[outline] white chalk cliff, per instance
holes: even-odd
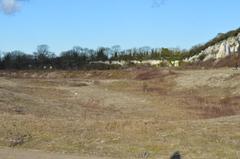
[[[210,59],[214,59],[215,60],[223,58],[227,56],[235,54],[240,53],[240,33],[236,36],[230,37],[224,40],[219,42],[214,45],[210,46],[204,50],[202,51],[198,54],[189,58],[190,59],[186,59],[186,61],[191,62],[196,62],[200,60],[201,58],[199,57],[205,57],[201,60],[206,61]]]

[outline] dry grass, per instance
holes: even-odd
[[[239,89],[237,84],[232,87],[232,83],[236,82],[238,76],[231,74],[223,81],[226,85],[222,87],[217,87],[206,82],[200,81],[186,87],[183,81],[188,82],[190,77],[196,80],[201,80],[202,73],[195,74],[191,71],[147,70],[119,70],[119,72],[112,71],[69,72],[51,72],[51,79],[43,72],[38,73],[28,72],[23,76],[24,72],[1,72],[0,83],[0,146],[13,146],[17,148],[31,148],[51,151],[82,154],[118,158],[143,158],[147,153],[148,158],[169,158],[175,151],[179,151],[184,158],[238,158],[240,154],[240,129],[239,125],[240,105],[240,96],[233,92]],[[205,74],[215,82],[223,76],[213,76],[211,69]]]
[[[138,73],[135,79],[138,80],[143,80],[158,79],[163,79],[168,76],[173,75],[177,74],[176,73],[170,70],[149,70],[145,71],[141,71],[140,73]]]

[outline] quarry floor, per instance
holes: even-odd
[[[140,68],[133,68],[121,70],[90,71],[0,71],[0,158],[9,159],[49,159],[122,158],[168,158],[178,150],[184,159],[198,159],[209,158],[213,159],[224,158],[232,159],[240,158],[240,70],[234,70],[230,68],[193,70]]]

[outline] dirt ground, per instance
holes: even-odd
[[[81,156],[81,157],[77,155],[69,155],[58,153],[54,153],[44,152],[37,150],[33,150],[17,149],[5,148],[1,148],[0,153],[0,157],[3,159],[109,159],[107,158],[99,157],[85,156]]]
[[[240,70],[233,70],[229,68],[202,70],[179,70],[142,68],[135,69],[100,71],[58,71],[46,72],[40,71],[36,72],[30,71],[0,71],[0,147],[0,158],[23,159],[23,156],[34,159],[51,158],[60,159],[64,158],[74,159],[83,156],[83,158],[168,158],[178,150],[184,159],[198,159],[209,158],[213,159],[224,158],[240,158]],[[27,149],[32,149],[40,151],[31,151]]]

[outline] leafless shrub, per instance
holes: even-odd
[[[146,151],[142,154],[142,158],[145,159],[149,158],[150,154],[150,153]]]
[[[195,103],[194,106],[190,106],[190,110],[191,109],[199,110],[202,117],[203,116],[205,118],[213,118],[217,117],[226,116],[236,115],[237,113],[240,109],[239,104],[240,106],[240,97],[225,97],[222,99],[218,100],[218,102],[211,101],[209,97],[206,97],[192,96],[193,102]],[[188,103],[191,105],[193,105],[193,103]]]
[[[84,87],[89,85],[86,83],[72,83],[74,84],[70,84],[70,86],[75,87]]]
[[[234,107],[229,106],[231,107],[223,107],[219,106],[221,107],[215,106],[206,106],[208,107],[203,107],[201,108],[204,113],[202,114],[206,117],[209,118],[225,116],[235,115],[236,114],[233,108]]]
[[[168,76],[173,75],[177,74],[176,73],[170,70],[153,70],[149,71],[145,71],[141,73],[138,74],[135,79],[140,80],[144,80],[159,79],[163,79]]]
[[[7,141],[9,141],[9,145],[10,147],[14,147],[19,145],[20,146],[29,141],[32,137],[30,134],[25,134],[18,133],[14,134],[10,134],[9,140]]]
[[[142,85],[142,88],[143,92],[148,92],[148,85],[145,81]]]
[[[100,85],[102,83],[98,80],[95,80],[93,81],[94,85]]]
[[[15,107],[11,110],[17,114],[25,114],[25,109],[24,108],[20,106],[17,106]]]

